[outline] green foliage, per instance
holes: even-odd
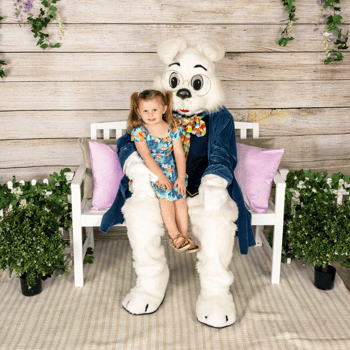
[[[341,29],[338,28],[337,25],[341,25],[341,20],[343,17],[335,14],[335,11],[341,11],[340,7],[333,6],[335,4],[339,4],[340,0],[327,0],[323,6],[324,8],[328,7],[334,10],[334,15],[327,18],[327,26],[328,24],[327,33],[334,31],[338,33],[338,39],[333,43],[339,45],[337,50],[344,50],[348,48],[347,44],[348,38],[348,32],[344,35],[341,34]],[[333,61],[339,61],[343,59],[342,53],[336,50],[332,49],[324,63],[327,64],[331,63]],[[344,40],[341,38],[344,37]]]
[[[286,46],[289,41],[294,40],[294,39],[291,35],[293,22],[297,21],[300,18],[295,18],[295,14],[296,8],[293,4],[294,0],[282,0],[283,4],[285,7],[285,11],[287,11],[289,15],[288,19],[282,20],[279,22],[283,22],[288,21],[288,25],[285,28],[281,33],[282,37],[278,42],[280,46]],[[283,36],[285,35],[289,35],[287,37]]]
[[[91,247],[88,247],[87,251],[84,258],[83,263],[84,264],[90,263],[91,265],[93,262],[93,258],[95,257],[91,256],[87,256],[93,254],[93,251]]]
[[[0,185],[0,210],[10,207],[10,205],[14,208],[23,205],[34,205],[41,207],[45,207],[53,213],[57,219],[59,226],[65,230],[67,230],[72,226],[71,211],[72,210],[71,203],[68,203],[68,197],[71,193],[70,185],[66,183],[67,181],[64,173],[72,171],[68,168],[60,170],[60,175],[56,172],[50,175],[50,180],[48,184],[41,183],[31,184],[31,181],[26,181],[23,185],[15,180],[17,179],[14,176],[12,181],[13,189],[8,188],[7,184]],[[46,196],[46,192],[52,192],[50,195]]]
[[[10,278],[13,272],[17,273],[17,278],[25,274],[29,285],[32,286],[38,276],[43,275],[51,274],[56,270],[60,270],[65,274],[70,271],[70,261],[66,260],[64,253],[65,251],[65,243],[55,214],[37,204],[36,205],[16,206],[7,212],[4,218],[0,218],[0,269],[10,269]]]
[[[338,50],[344,50],[348,48],[347,44],[348,36],[348,32],[344,35],[342,35],[341,30],[336,26],[341,24],[341,20],[343,17],[335,14],[336,11],[341,11],[340,7],[335,6],[335,4],[339,4],[340,0],[321,0],[322,8],[323,13],[321,17],[325,16],[324,15],[324,11],[327,7],[334,10],[334,14],[327,18],[327,30],[324,41],[325,45],[325,49],[327,53],[327,58],[323,63],[328,64],[334,61],[339,61],[343,59],[342,53],[333,49],[328,51],[328,36],[333,34],[330,33],[334,31],[338,33],[338,39],[333,43],[338,46]],[[296,8],[293,4],[294,0],[282,0],[284,6],[289,15],[289,19],[281,20],[280,22],[288,21],[288,24],[285,28],[281,33],[281,38],[278,42],[280,46],[286,46],[288,42],[295,39],[291,36],[293,23],[300,18],[295,18],[295,14]]]
[[[286,235],[295,258],[301,259],[313,266],[325,268],[329,262],[348,260],[350,249],[350,207],[336,204],[330,205],[327,203],[318,203],[315,201],[300,208],[300,209],[286,225]]]
[[[288,231],[287,227],[290,222],[296,220],[295,217],[303,207],[314,203],[317,205],[325,204],[331,207],[337,204],[338,191],[343,190],[350,191],[350,177],[339,172],[328,177],[327,171],[322,174],[320,172],[314,173],[310,170],[306,171],[302,170],[288,173],[286,181],[286,191],[284,215],[284,223],[282,247],[282,262],[284,262],[286,258],[297,258],[291,244],[291,238],[287,231]],[[344,205],[348,207],[350,206],[350,200],[345,200]],[[269,232],[269,238],[272,246],[272,232]]]
[[[50,34],[46,34],[41,31],[45,26],[45,29],[53,18],[56,18],[56,13],[57,9],[55,6],[51,5],[50,1],[46,0],[42,0],[41,2],[44,7],[49,8],[45,17],[45,11],[40,7],[40,13],[36,19],[31,16],[27,18],[27,22],[31,24],[33,33],[35,38],[39,37],[40,38],[37,43],[40,47],[44,50],[49,47],[54,48],[59,48],[61,43],[51,44],[48,39]],[[58,0],[52,0],[51,2],[55,4]]]

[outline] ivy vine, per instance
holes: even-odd
[[[287,11],[289,15],[288,19],[283,20],[279,21],[282,22],[289,21],[287,25],[283,31],[281,33],[282,37],[278,42],[280,46],[286,46],[289,41],[290,41],[295,39],[291,36],[293,22],[297,21],[300,18],[295,18],[295,14],[296,8],[293,4],[294,0],[282,0],[283,4],[285,7],[285,11]],[[289,35],[287,37],[283,36],[285,35]]]
[[[335,5],[340,3],[340,0],[319,0],[320,5],[322,5],[322,12],[321,17],[316,26],[317,27],[319,23],[324,23],[320,21],[325,15],[325,9],[329,8],[334,10],[334,14],[327,17],[327,30],[324,34],[321,30],[321,32],[324,37],[323,41],[325,45],[324,48],[327,55],[327,59],[323,61],[326,65],[334,61],[340,61],[344,58],[342,54],[339,50],[344,50],[348,48],[347,44],[348,36],[349,31],[345,35],[341,34],[342,30],[337,27],[337,25],[341,25],[341,20],[343,17],[335,14],[336,11],[340,12],[341,8]],[[281,22],[288,21],[288,24],[285,28],[281,33],[282,37],[278,42],[280,46],[286,46],[288,42],[295,39],[291,36],[293,23],[300,18],[295,18],[295,14],[296,8],[292,3],[296,0],[282,0],[284,6],[289,15],[287,19],[279,21]],[[333,43],[338,46],[338,50],[333,49],[331,50],[328,49],[329,37],[333,35],[332,31],[337,32],[338,36],[337,40]],[[319,28],[316,28],[315,31],[319,30]]]
[[[41,2],[44,7],[48,8],[48,10],[45,17],[45,11],[40,7],[40,14],[35,18],[32,16],[28,16],[27,22],[32,24],[32,28],[31,30],[33,33],[35,38],[40,37],[37,43],[44,50],[49,47],[54,48],[59,48],[61,43],[51,44],[48,39],[50,34],[43,33],[41,30],[48,25],[53,18],[57,18],[56,12],[58,8],[52,5],[56,3],[61,0],[51,0],[53,4],[47,0],[42,0]]]

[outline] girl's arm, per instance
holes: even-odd
[[[171,182],[165,175],[155,160],[150,153],[148,146],[146,141],[135,141],[135,144],[138,151],[145,162],[147,166],[154,174],[158,176],[160,185],[165,184],[165,185],[170,191],[172,186]]]
[[[181,138],[176,138],[178,139],[173,140],[173,144],[174,154],[176,162],[176,165],[178,173],[178,178],[181,179],[185,179],[186,175],[186,161],[184,152]]]

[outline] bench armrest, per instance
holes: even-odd
[[[276,186],[276,188],[279,187],[284,187],[284,188],[286,187],[286,183],[279,171],[277,171],[273,179],[274,182]]]
[[[72,190],[75,189],[80,188],[81,185],[86,173],[86,167],[84,162],[82,162],[76,172],[71,183],[71,186]]]
[[[81,185],[86,173],[86,167],[84,162],[82,162],[76,172],[71,183],[72,206],[74,212],[76,206],[78,210],[80,213],[80,208],[78,209],[80,205],[81,199]]]

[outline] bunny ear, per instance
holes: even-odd
[[[187,47],[186,39],[182,37],[177,37],[175,38],[170,38],[163,41],[158,45],[157,50],[159,56],[162,61],[167,64],[170,64],[178,53],[179,52],[183,50]]]
[[[206,38],[200,38],[198,41],[197,45],[197,49],[203,53],[206,57],[212,61],[219,61],[224,57],[225,53],[225,51],[222,45],[216,41]]]

